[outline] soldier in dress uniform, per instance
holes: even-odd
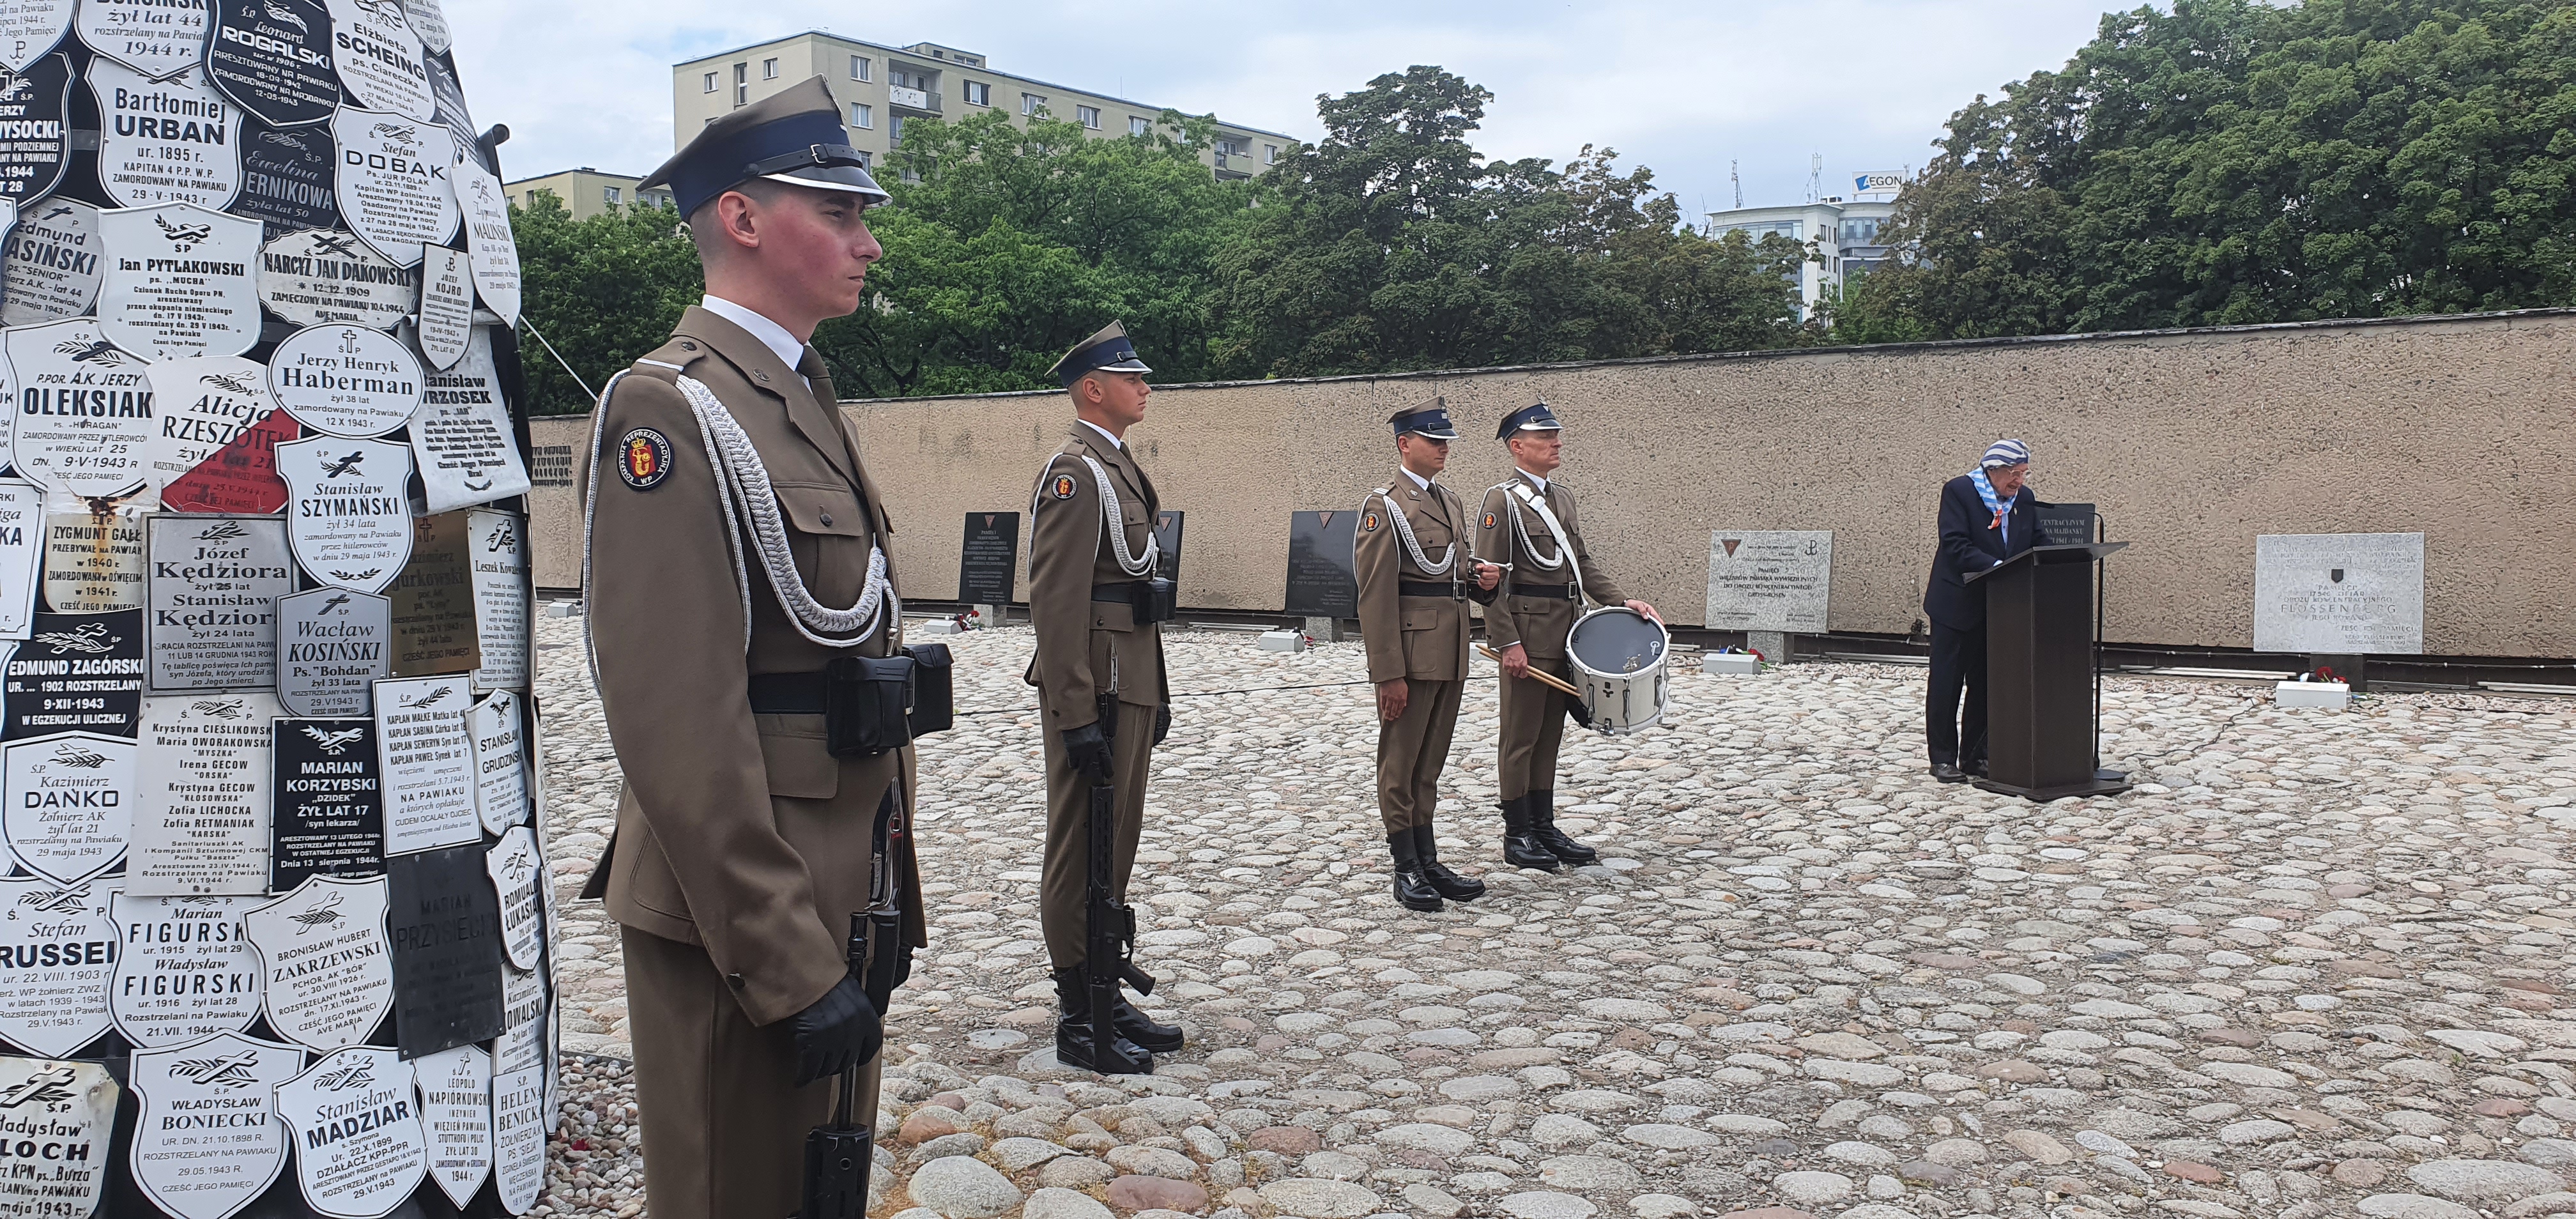
[[[1145,417],[1149,373],[1120,323],[1113,322],[1071,349],[1051,371],[1066,389],[1076,416],[1065,444],[1039,471],[1032,497],[1029,602],[1037,645],[1025,679],[1041,693],[1049,810],[1040,916],[1061,1006],[1056,1049],[1064,1064],[1109,1074],[1151,1072],[1152,1053],[1177,1051],[1185,1042],[1181,1028],[1154,1022],[1116,990],[1113,1045],[1095,1045],[1089,979],[1088,820],[1093,784],[1107,781],[1115,788],[1114,862],[1106,879],[1112,901],[1123,903],[1140,835],[1150,751],[1169,733],[1170,712],[1158,623],[1171,615],[1171,583],[1159,577],[1159,550],[1153,534],[1160,498],[1124,435]]]
[[[1571,681],[1566,655],[1568,637],[1586,597],[1605,606],[1620,605],[1661,621],[1651,604],[1627,598],[1582,541],[1572,492],[1553,477],[1561,462],[1561,424],[1543,401],[1505,416],[1497,429],[1516,465],[1512,477],[1486,491],[1480,510],[1473,554],[1506,567],[1497,602],[1486,613],[1487,642],[1501,654],[1499,791],[1505,820],[1504,855],[1513,866],[1553,871],[1561,861],[1579,866],[1597,861],[1597,851],[1563,833],[1554,823],[1554,778],[1566,717],[1580,712],[1572,698],[1529,676],[1534,669]]]
[[[1377,758],[1378,801],[1393,862],[1393,897],[1411,910],[1439,911],[1444,900],[1468,902],[1485,893],[1482,881],[1459,876],[1438,860],[1434,819],[1438,782],[1448,757],[1469,666],[1469,599],[1490,603],[1502,571],[1466,557],[1467,507],[1455,492],[1436,481],[1456,435],[1441,398],[1392,417],[1400,466],[1398,476],[1363,499],[1354,542],[1358,616],[1381,721]]]
[[[887,657],[898,648],[899,615],[885,557],[892,529],[810,336],[818,322],[856,310],[868,267],[883,253],[862,215],[887,199],[845,140],[836,103],[819,77],[712,121],[645,183],[670,186],[705,268],[706,298],[682,316],[671,339],[609,383],[584,457],[585,591],[594,672],[624,781],[612,847],[585,889],[620,923],[642,1124],[654,1154],[646,1178],[656,1219],[776,1219],[798,1209],[805,1138],[831,1115],[835,1075],[858,1070],[859,1122],[874,1121],[881,1015],[848,959],[854,913],[877,917],[871,955],[881,967],[927,941],[911,844],[913,749],[836,754],[831,736],[851,726],[825,714],[826,668],[841,657]]]

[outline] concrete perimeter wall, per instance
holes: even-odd
[[[1835,534],[1830,625],[1837,631],[1906,633],[1915,623],[1933,543],[1937,489],[1999,436],[2023,437],[2035,452],[2031,485],[2043,499],[2098,502],[2112,536],[2134,544],[2111,561],[2108,637],[2123,643],[2250,647],[2254,546],[2257,533],[2423,532],[2426,536],[2425,651],[2441,655],[2571,657],[2576,647],[2576,310],[2467,317],[1833,349],[1404,375],[1162,387],[1131,436],[1169,507],[1188,513],[1181,596],[1184,606],[1257,611],[1281,607],[1291,511],[1355,508],[1364,492],[1396,476],[1387,416],[1441,393],[1462,430],[1445,480],[1472,502],[1508,469],[1492,430],[1501,416],[1543,395],[1567,423],[1564,481],[1577,492],[1595,559],[1679,625],[1703,618],[1710,533],[1716,529],[1829,529]],[[1025,510],[1036,469],[1064,438],[1071,412],[1061,394],[1008,394],[846,403],[896,521],[899,582],[917,600],[953,598],[965,513]],[[537,420],[536,574],[541,588],[578,585],[579,521],[566,460],[589,437],[588,417]]]

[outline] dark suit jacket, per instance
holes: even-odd
[[[2021,488],[2014,500],[2008,526],[2009,546],[1992,526],[1993,514],[1986,509],[1970,475],[1960,475],[1949,480],[1942,489],[1938,518],[1938,540],[1923,607],[1931,621],[1954,629],[1969,630],[1983,627],[1986,611],[1984,588],[1966,584],[1963,577],[1992,567],[2036,544],[2036,500],[2028,487]]]

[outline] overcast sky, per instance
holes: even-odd
[[[1801,3],[1489,0],[1333,1],[1263,5],[1145,0],[1104,3],[928,0],[896,6],[791,0],[443,0],[456,34],[460,73],[479,122],[508,124],[514,136],[501,155],[513,179],[580,165],[640,175],[671,152],[671,64],[812,28],[894,46],[929,40],[985,54],[993,68],[1314,139],[1316,94],[1351,92],[1379,73],[1435,63],[1495,93],[1475,145],[1490,156],[1568,158],[1587,142],[1610,146],[1680,196],[1686,215],[1730,205],[1729,161],[1738,162],[1749,206],[1804,201],[1811,154],[1823,154],[1827,194],[1846,194],[1852,172],[1922,166],[1948,115],[1979,93],[2062,63],[2094,34],[2107,0],[1814,0]]]

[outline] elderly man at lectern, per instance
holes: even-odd
[[[1943,487],[1938,514],[1938,540],[1923,607],[1931,626],[1930,665],[1926,710],[1926,733],[1931,775],[1942,783],[1959,783],[1985,773],[1987,757],[1987,672],[1986,589],[1966,582],[1967,577],[1991,568],[2036,544],[2036,501],[2025,485],[2030,454],[2021,440],[2003,439],[1988,447],[1974,471],[1951,479]]]

